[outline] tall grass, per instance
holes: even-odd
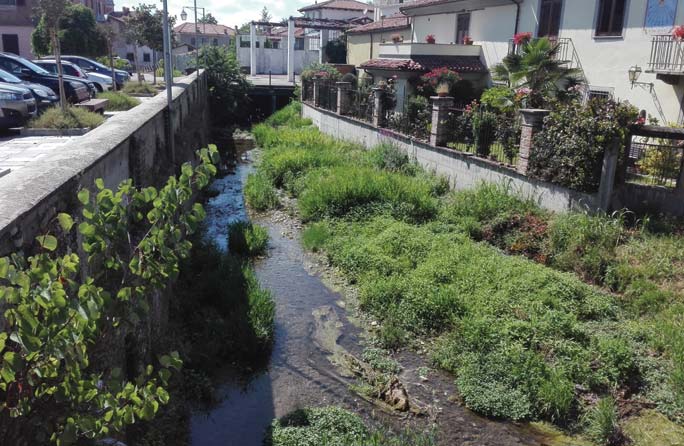
[[[244,193],[247,204],[253,209],[260,211],[265,211],[277,207],[279,201],[274,187],[266,176],[262,173],[254,173],[249,175],[244,187]]]
[[[228,226],[228,247],[231,253],[239,256],[248,257],[252,257],[262,255],[266,252],[268,241],[268,232],[265,228],[246,221],[235,221]]]
[[[113,91],[106,91],[98,94],[98,99],[107,99],[108,101],[106,106],[106,110],[111,111],[126,111],[131,109],[135,107],[141,103],[139,99],[129,96],[123,92]]]
[[[104,117],[97,113],[91,112],[83,108],[68,106],[64,112],[60,107],[51,107],[39,116],[30,120],[26,126],[33,128],[64,129],[83,128],[96,128],[104,122]]]

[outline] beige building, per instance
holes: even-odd
[[[352,65],[359,66],[363,63],[380,55],[380,45],[397,39],[401,42],[406,41],[410,41],[412,33],[408,17],[399,15],[388,18],[382,18],[377,21],[351,29],[347,33],[347,63]]]

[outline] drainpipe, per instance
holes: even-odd
[[[519,25],[521,9],[520,0],[511,0],[511,2],[515,4],[517,8],[516,13],[514,35],[518,33],[519,29]]]

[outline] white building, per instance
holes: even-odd
[[[433,51],[452,55],[471,54],[474,48],[461,45],[463,36],[468,35],[479,50],[481,60],[489,67],[499,63],[508,53],[512,36],[519,32],[530,32],[539,37],[546,36],[556,39],[561,43],[564,60],[583,69],[590,90],[597,94],[611,94],[620,99],[625,99],[662,121],[683,123],[684,119],[682,108],[684,89],[684,43],[672,39],[671,32],[675,25],[684,24],[684,2],[680,0],[418,0],[400,7],[401,12],[410,17],[412,28],[411,43],[416,44],[425,43],[428,35],[433,35],[436,43]],[[638,67],[643,72],[635,85],[630,82],[628,73],[631,67]]]

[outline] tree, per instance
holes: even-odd
[[[106,43],[105,38],[98,27],[92,10],[83,5],[67,2],[63,15],[59,21],[59,39],[61,51],[70,54],[80,55],[94,58],[103,55],[106,51]],[[50,38],[46,24],[46,18],[43,14],[32,34],[32,45],[34,53],[38,55],[45,55],[53,52]]]
[[[61,44],[59,36],[60,28],[60,22],[70,4],[69,0],[40,0],[38,6],[38,10],[41,15],[41,20],[44,24],[44,27],[49,37],[51,47],[57,63],[59,92],[60,98],[60,105],[62,110],[66,110],[67,104],[64,86],[63,71],[61,63]]]
[[[260,19],[260,21],[265,22],[270,22],[272,18],[272,16],[268,10],[269,9],[265,6],[264,6],[261,12]]]
[[[111,72],[112,85],[113,91],[117,91],[117,84],[113,50],[113,42],[116,37],[116,32],[113,27],[111,23],[107,22],[98,26],[105,40],[107,48],[107,56],[106,58],[110,68]]]
[[[198,19],[198,23],[208,24],[217,25],[218,23],[217,19],[209,12],[204,16],[202,18]]]
[[[210,104],[212,119],[216,125],[225,125],[229,123],[243,122],[246,117],[247,93],[250,84],[242,73],[234,51],[221,46],[205,46],[200,49],[200,57],[207,72],[210,91]]]
[[[142,82],[142,76],[138,62],[138,47],[145,45],[154,50],[155,66],[153,70],[154,76],[154,83],[156,83],[156,53],[163,50],[163,12],[156,9],[155,5],[148,5],[142,4],[137,7],[125,18],[126,24],[126,32],[125,34],[127,41],[135,46],[134,57],[134,61],[138,75],[138,81]],[[172,28],[175,22],[175,17],[169,17],[169,24]]]
[[[512,87],[524,87],[529,88],[529,107],[543,107],[552,99],[556,98],[570,86],[577,84],[581,81],[581,74],[579,70],[566,67],[566,62],[558,58],[559,45],[546,38],[539,38],[523,44],[522,54],[511,54],[505,57],[502,63],[495,66],[493,70],[495,78],[505,82]]]

